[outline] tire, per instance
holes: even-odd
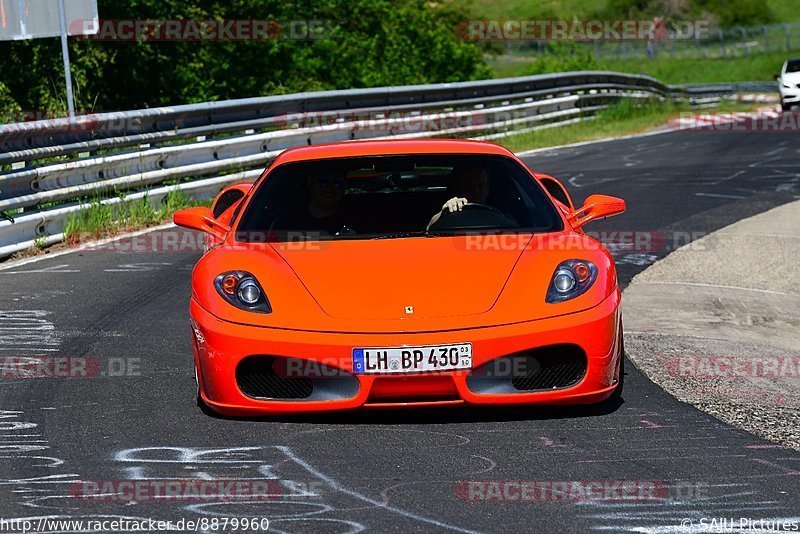
[[[194,374],[196,386],[196,405],[202,410],[209,409],[205,403],[202,398],[200,391],[199,375],[196,363],[194,369]]]
[[[786,112],[790,111],[792,106],[790,104],[786,104],[782,102],[781,105],[781,107],[782,111]]]
[[[624,385],[624,378],[625,372],[624,368],[625,360],[624,339],[621,335],[621,350],[619,366],[619,378],[617,386],[609,397],[607,401],[612,402],[618,401],[621,397],[623,391]]]

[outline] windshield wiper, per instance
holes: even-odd
[[[392,239],[416,237],[450,237],[459,235],[459,230],[427,230],[425,231],[411,231],[391,233],[374,237],[371,239]]]
[[[392,239],[414,237],[423,237],[428,235],[428,233],[423,231],[409,231],[405,232],[390,233],[378,236],[371,238],[374,239]]]

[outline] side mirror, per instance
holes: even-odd
[[[570,211],[574,211],[574,205],[572,200],[566,189],[561,182],[550,176],[545,176],[539,175],[539,180],[550,195],[570,209]]]
[[[626,210],[626,204],[624,200],[616,197],[606,195],[596,194],[588,197],[581,208],[573,212],[570,217],[570,221],[577,229],[592,221],[601,219],[622,213]]]
[[[781,76],[781,74],[780,73],[776,73],[775,75],[774,73],[774,78],[779,81]]]
[[[224,240],[230,228],[214,219],[210,208],[200,206],[186,209],[179,211],[174,214],[173,220],[176,225],[191,229],[198,230],[212,236],[220,241]]]
[[[240,182],[222,189],[218,194],[212,203],[211,209],[213,217],[216,219],[245,196],[248,194],[253,185],[253,182]]]

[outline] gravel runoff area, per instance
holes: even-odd
[[[734,425],[777,443],[800,450],[800,278],[800,200],[733,224],[681,248],[636,276],[625,291],[623,300],[626,334],[626,351],[630,360],[655,382],[679,399]]]

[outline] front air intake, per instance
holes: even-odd
[[[522,391],[532,391],[570,387],[578,383],[586,373],[586,359],[581,350],[572,345],[563,345],[558,348],[547,347],[545,351],[532,351],[524,356],[526,363],[524,370],[512,376],[512,384],[515,389]]]
[[[313,394],[313,385],[310,378],[302,377],[280,376],[286,373],[278,373],[275,364],[278,359],[269,357],[254,357],[242,361],[236,371],[236,378],[239,388],[246,396],[258,399],[296,400],[307,399]]]
[[[330,401],[351,399],[358,394],[360,384],[357,378],[349,372],[311,360],[265,355],[254,355],[246,358],[240,362],[236,369],[236,379],[239,389],[245,396],[258,400],[293,401]]]
[[[493,394],[524,393],[567,388],[577,385],[585,376],[587,369],[587,357],[580,347],[570,344],[560,344],[537,348],[496,358],[473,370],[467,377],[467,385],[473,392],[481,394]]]

